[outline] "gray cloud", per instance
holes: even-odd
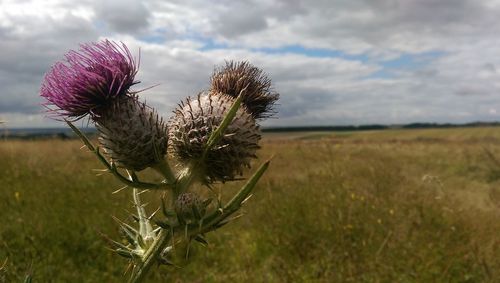
[[[76,3],[69,1],[52,2],[42,5],[35,1],[0,3],[0,82],[0,118],[9,120],[13,126],[56,125],[51,121],[42,119],[38,90],[46,70],[68,50],[78,48],[78,43],[98,40],[101,36],[125,42],[136,55],[141,47],[141,69],[137,78],[144,82],[135,89],[161,84],[140,94],[167,117],[181,99],[207,88],[209,77],[215,65],[223,63],[225,59],[248,60],[268,72],[282,98],[278,107],[280,119],[271,119],[265,125],[310,125],[382,123],[401,123],[417,121],[457,122],[500,119],[500,75],[497,71],[500,61],[498,54],[500,23],[500,5],[495,1],[453,0],[315,1],[215,1],[109,1],[83,0]],[[339,51],[343,53],[364,55],[356,57],[321,58],[299,54],[286,53],[272,54],[254,51],[263,48],[281,48],[287,46],[299,46]],[[405,62],[399,55],[410,56],[428,51],[440,51],[421,62]],[[386,59],[402,59],[401,66],[389,66]],[[202,50],[207,42],[226,48]]]
[[[219,18],[216,20],[215,27],[220,34],[225,37],[230,38],[238,37],[246,34],[262,30],[266,28],[267,24],[266,19],[259,15],[260,11],[247,7],[250,9],[246,12],[242,14],[234,13],[234,11],[227,10],[227,14],[219,15]]]
[[[102,21],[110,27],[114,31],[122,33],[135,33],[145,29],[149,26],[148,20],[151,16],[151,11],[147,9],[145,3],[132,0],[109,0],[105,1],[96,1],[95,9],[96,11],[96,21]]]

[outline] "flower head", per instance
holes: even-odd
[[[219,93],[199,94],[196,98],[189,98],[175,110],[175,114],[169,122],[169,137],[170,149],[174,156],[184,165],[188,166],[194,163],[203,162],[200,164],[201,176],[208,182],[233,180],[236,175],[241,175],[244,167],[250,167],[250,160],[255,157],[256,150],[259,148],[258,143],[261,137],[255,120],[245,107],[239,108],[234,119],[229,125],[220,141],[204,155],[205,146],[212,132],[219,126],[234,102],[233,98],[227,95]]]
[[[199,197],[195,193],[186,192],[179,195],[175,202],[174,207],[177,214],[183,221],[190,222],[196,219],[197,214],[204,214],[204,209],[203,204]]]
[[[168,132],[165,124],[153,108],[148,107],[145,103],[138,101],[137,97],[133,95],[118,98],[99,116],[94,118],[99,134],[99,142],[113,163],[120,167],[132,170],[139,171],[156,164],[160,158],[164,158],[167,150]]]
[[[279,94],[273,91],[271,87],[271,81],[263,71],[247,62],[238,62],[228,61],[224,67],[215,70],[211,78],[211,90],[217,93],[222,93],[236,98],[245,87],[247,89],[241,93],[244,94],[243,103],[255,119],[268,118],[274,114],[273,109],[274,103],[279,99]]]
[[[40,93],[47,100],[45,106],[55,112],[57,116],[74,119],[79,119],[89,114],[98,115],[101,108],[110,104],[112,100],[126,95],[129,88],[135,83],[134,78],[139,68],[125,44],[120,44],[107,40],[96,43],[81,44],[79,51],[69,51],[65,56],[65,60],[56,63],[45,76]]]

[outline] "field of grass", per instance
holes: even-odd
[[[257,163],[274,155],[270,168],[257,187],[255,194],[246,204],[244,216],[207,237],[210,243],[208,247],[195,246],[191,263],[181,269],[170,267],[155,268],[148,282],[500,282],[500,128],[449,129],[368,131],[361,132],[270,134],[264,139]],[[0,141],[0,282],[20,282],[28,271],[33,273],[33,282],[123,282],[127,278],[124,274],[127,261],[107,250],[100,233],[119,239],[118,228],[111,215],[126,220],[133,209],[130,192],[111,193],[122,186],[111,175],[96,176],[92,169],[102,168],[92,154],[80,149],[81,143],[76,140],[8,141]],[[151,213],[158,203],[159,193],[150,192],[145,196],[150,202],[148,209]],[[227,199],[239,184],[229,184],[221,191]],[[147,173],[151,178],[155,178],[153,172]]]

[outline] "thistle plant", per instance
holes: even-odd
[[[258,121],[273,115],[273,106],[279,96],[271,88],[271,82],[262,71],[246,62],[228,62],[225,66],[214,71],[208,91],[182,101],[169,119],[165,121],[156,110],[139,99],[139,93],[129,89],[139,82],[135,80],[139,65],[125,45],[106,40],[95,43],[83,44],[78,51],[69,51],[64,60],[55,64],[47,73],[40,92],[52,117],[64,120],[105,167],[105,171],[115,176],[131,192],[136,212],[133,216],[135,225],[116,220],[127,243],[104,236],[114,251],[130,261],[130,282],[142,282],[153,265],[181,265],[174,255],[182,254],[186,263],[189,259],[190,246],[194,243],[207,244],[206,234],[216,230],[238,217],[237,212],[251,195],[256,184],[269,166],[269,161],[262,164],[228,203],[221,203],[221,197],[212,188],[213,184],[241,180],[246,168],[250,168],[259,148],[260,134]],[[72,122],[85,118],[98,129],[98,145],[94,145]],[[152,213],[147,213],[145,204],[141,200],[141,193],[153,190],[161,192],[161,205]],[[147,168],[153,168],[162,178],[161,182],[141,181],[136,173]],[[204,186],[208,192],[202,192]]]
[[[229,61],[222,67],[216,68],[211,78],[211,90],[217,93],[225,94],[235,98],[244,90],[243,96],[243,103],[246,107],[251,115],[256,119],[262,119],[271,117],[275,113],[273,110],[274,103],[279,99],[279,94],[272,89],[271,81],[263,71],[246,61],[238,62]]]

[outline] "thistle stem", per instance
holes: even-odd
[[[160,254],[165,248],[171,240],[173,234],[185,235],[191,239],[197,235],[214,230],[217,228],[216,226],[239,209],[246,198],[250,195],[259,179],[260,179],[269,166],[270,161],[263,163],[260,167],[247,182],[242,188],[223,209],[222,211],[218,210],[211,214],[206,219],[201,226],[197,225],[190,227],[186,233],[170,233],[170,231],[166,229],[161,229],[155,240],[145,253],[142,259],[142,265],[141,263],[135,271],[135,268],[129,283],[135,283],[140,282],[144,279],[152,265],[155,263]],[[179,187],[173,189],[174,192],[184,188],[180,187],[184,185],[189,186],[191,183],[186,175],[187,181],[178,183]],[[187,227],[183,226],[176,229],[184,229]]]
[[[161,229],[154,242],[146,252],[143,257],[143,262],[138,267],[137,271],[135,271],[129,281],[129,283],[138,283],[143,281],[148,273],[152,265],[157,262],[157,259],[161,253],[165,248],[170,241],[171,235],[169,231],[165,229]]]
[[[176,180],[176,178],[174,174],[166,160],[162,159],[152,167],[158,172],[165,178],[166,178],[168,184],[175,184]]]
[[[185,168],[185,170],[180,173],[176,184],[173,191],[174,191],[174,199],[178,199],[176,198],[182,193],[186,191],[195,181],[200,180],[201,180],[200,173],[201,172],[203,171],[200,166],[201,162],[197,161],[199,162],[194,162]]]
[[[139,219],[139,233],[144,240],[147,240],[151,236],[153,228],[152,227],[146,214],[144,207],[141,203],[139,195],[139,190],[135,188],[133,190],[133,196],[134,204],[136,207],[137,215]]]

